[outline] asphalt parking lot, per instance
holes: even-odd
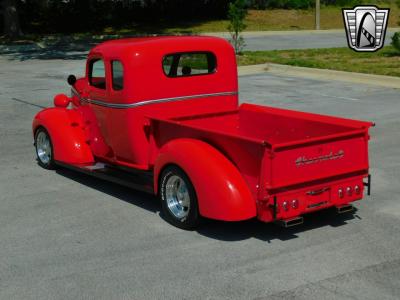
[[[274,225],[251,221],[237,223],[207,222],[197,231],[190,232],[177,229],[167,224],[159,214],[160,206],[156,199],[148,195],[66,170],[46,171],[37,165],[32,144],[31,119],[42,107],[51,106],[53,94],[69,91],[65,79],[68,74],[83,74],[84,60],[8,60],[5,56],[0,59],[0,299],[372,299],[400,299],[400,89],[390,89],[373,86],[279,76],[267,74],[240,77],[241,101],[374,121],[378,125],[371,130],[370,157],[373,183],[372,194],[356,204],[358,210],[353,217],[326,212],[306,216],[304,225],[291,229],[283,229]]]

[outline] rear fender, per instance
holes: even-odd
[[[80,114],[76,110],[57,107],[54,108],[48,108],[41,111],[36,115],[33,121],[32,127],[34,136],[38,127],[44,127],[48,132],[52,140],[54,159],[61,162],[72,164],[87,164],[95,162],[89,146],[86,142],[83,119]]]
[[[158,188],[159,176],[165,166],[173,164],[182,168],[189,177],[193,184],[197,195],[200,214],[205,217],[215,219],[229,221],[237,221],[252,218],[256,216],[256,206],[255,201],[244,179],[236,167],[225,156],[212,146],[202,141],[191,139],[176,139],[165,144],[161,149],[155,163],[154,172],[154,189],[157,194]]]

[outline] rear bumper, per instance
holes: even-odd
[[[352,202],[362,199],[365,192],[369,195],[371,182],[370,175],[365,174],[353,177],[305,187],[296,189],[292,189],[269,195],[257,203],[257,215],[258,219],[265,222],[269,222],[283,220],[289,220],[308,213],[332,207],[342,207]]]

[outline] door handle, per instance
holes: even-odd
[[[309,195],[313,196],[321,194],[329,190],[330,188],[328,187],[324,187],[326,188],[317,189],[319,190],[314,190],[306,192],[307,195]]]

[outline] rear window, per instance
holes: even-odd
[[[166,55],[163,59],[163,70],[166,76],[171,77],[181,77],[199,75],[204,75],[214,73],[216,69],[216,58],[214,54],[210,52],[190,52],[188,53],[177,53]]]

